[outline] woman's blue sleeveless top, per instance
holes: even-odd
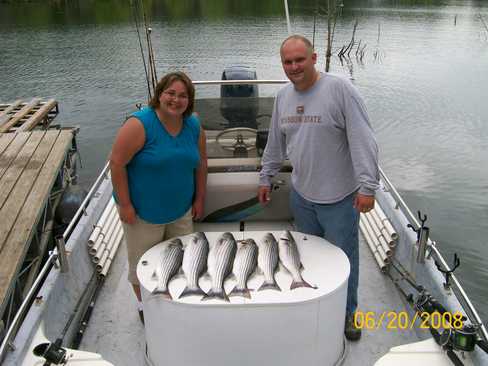
[[[143,123],[145,134],[145,143],[142,149],[134,155],[132,159],[126,167],[127,171],[130,198],[137,215],[145,221],[156,224],[163,224],[171,222],[183,216],[191,207],[195,191],[195,173],[200,161],[199,145],[200,123],[194,115],[184,119],[182,129],[177,136],[170,135],[162,124],[153,108],[148,107],[132,114]]]

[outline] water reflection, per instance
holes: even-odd
[[[34,27],[54,25],[103,24],[112,24],[132,22],[133,18],[133,9],[143,7],[148,17],[152,21],[169,20],[178,22],[187,19],[202,19],[212,20],[225,19],[229,17],[284,17],[283,0],[250,0],[246,1],[230,0],[216,0],[212,1],[194,0],[131,0],[107,0],[103,1],[89,0],[64,1],[60,0],[36,1],[8,1],[2,0],[0,4],[0,25],[10,25]],[[482,0],[472,0],[468,2],[460,0],[398,0],[393,2],[389,0],[336,0],[337,4],[344,3],[342,15],[345,19],[361,16],[365,12],[386,13],[395,10],[404,12],[406,16],[415,16],[415,12],[430,13],[433,20],[441,12],[455,12],[462,13],[476,11],[486,12],[486,3]],[[320,14],[321,5],[315,0],[288,0],[292,20],[297,17],[304,16],[312,16],[316,13]]]

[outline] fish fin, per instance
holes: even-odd
[[[317,286],[313,286],[309,284],[309,283],[302,279],[302,281],[297,281],[293,280],[291,284],[290,289],[291,290],[302,287],[306,288],[310,288],[317,289]]]
[[[213,299],[220,299],[229,302],[229,299],[224,289],[214,289],[212,288],[201,300],[201,301],[205,301]]]
[[[268,290],[274,290],[281,291],[281,289],[276,282],[267,282],[265,281],[259,288],[257,291]]]
[[[199,287],[193,288],[185,287],[185,288],[178,298],[179,298],[190,296],[206,296],[207,294]]]
[[[251,298],[250,291],[249,289],[245,288],[238,288],[237,286],[230,292],[229,296],[239,296],[244,297],[249,299]]]
[[[169,291],[169,289],[161,289],[160,287],[156,287],[152,292],[152,295],[160,295],[164,298],[169,300],[173,300],[173,299]]]

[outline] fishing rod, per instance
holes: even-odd
[[[133,13],[136,30],[137,32],[140,49],[141,54],[143,63],[146,80],[148,93],[148,99],[150,100],[152,97],[151,89],[148,72],[146,65],[146,62],[141,37],[139,30],[139,24],[137,16],[138,12],[138,8],[137,5],[139,0],[134,0],[136,1],[129,0],[130,4],[133,9]]]
[[[428,323],[430,332],[436,343],[443,347],[446,351],[447,355],[451,361],[455,366],[465,366],[460,359],[454,351],[454,346],[451,344],[441,342],[441,335],[432,325],[427,319],[422,320]],[[395,286],[408,302],[413,306],[417,313],[425,314],[425,311],[422,311],[416,307],[417,302],[414,298],[414,295],[412,293],[408,293],[399,285],[398,280],[393,279],[393,277],[389,274]],[[445,311],[444,307],[437,302],[433,298],[429,298],[430,304],[426,307],[431,310],[435,307],[439,307]],[[409,279],[408,273],[407,276],[401,278],[406,280],[411,286],[417,290],[421,289],[422,286],[417,285]],[[398,267],[396,267],[392,261],[391,266],[396,270],[403,274]],[[423,301],[424,305],[428,302]],[[439,312],[442,314],[445,312]]]
[[[151,35],[152,29],[149,27],[145,10],[143,1],[141,0],[141,6],[146,35],[146,40],[148,52],[148,63],[150,78],[152,83],[153,93],[155,92],[157,81],[155,62],[151,39]]]
[[[43,366],[57,365],[65,363],[67,356],[67,350],[62,347],[64,341],[73,321],[79,312],[79,310],[85,301],[87,296],[92,290],[97,278],[95,270],[93,273],[83,292],[80,296],[73,311],[58,338],[53,343],[42,343],[34,347],[33,353],[37,356],[45,359]]]
[[[88,306],[81,320],[80,325],[78,331],[75,335],[70,348],[78,349],[81,343],[82,339],[84,335],[95,306],[95,303],[97,299],[105,280],[105,276],[99,275],[99,274],[95,277],[97,278],[96,282],[96,286],[95,290],[92,295]]]
[[[151,37],[152,29],[151,27],[147,26],[146,27],[146,36],[149,53],[150,56],[148,60],[150,64],[151,78],[153,85],[153,91],[155,92],[156,87],[158,80],[156,72],[155,60]]]
[[[292,35],[292,31],[289,14],[288,1],[286,0],[284,0],[284,5],[286,18],[287,24],[288,35]]]
[[[411,275],[403,266],[400,262],[393,258],[390,267],[399,273],[401,279],[395,278],[389,272],[388,274],[399,291],[412,306],[422,321],[428,328],[435,341],[446,351],[449,358],[455,366],[463,366],[462,362],[454,351],[469,352],[474,351],[475,345],[488,354],[488,344],[479,335],[479,325],[473,324],[466,324],[467,317],[459,313],[459,316],[454,315],[428,292],[425,287],[415,282]],[[440,333],[437,328],[433,326],[430,316],[435,313],[439,313],[439,319],[441,319],[446,322],[448,326]],[[416,298],[413,293],[406,292],[398,282],[405,281],[418,293]],[[458,326],[454,326],[456,322],[458,322]]]

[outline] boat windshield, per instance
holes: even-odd
[[[194,110],[198,115],[206,133],[207,141],[207,153],[209,159],[226,158],[256,158],[260,157],[265,146],[274,102],[274,97],[279,88],[283,86],[278,84],[268,85],[264,83],[246,84],[220,84],[216,82],[212,84],[195,84],[196,97]]]

